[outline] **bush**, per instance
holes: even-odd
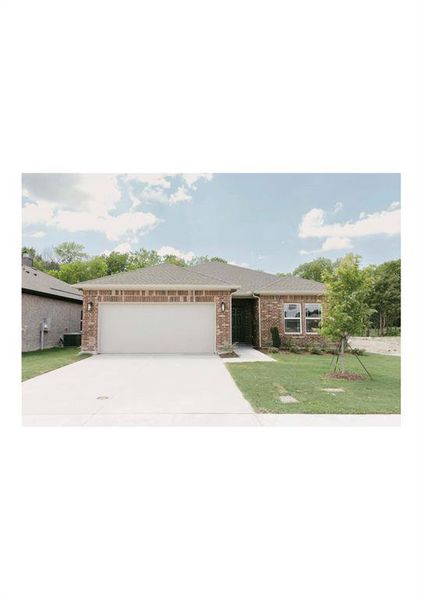
[[[321,355],[323,354],[323,350],[319,347],[315,346],[311,348],[310,352],[313,354],[317,355]]]
[[[297,346],[293,344],[292,344],[289,350],[291,352],[297,354],[301,353],[301,349]]]
[[[279,348],[277,347],[272,346],[267,348],[268,353],[279,353]]]
[[[283,340],[282,346],[284,350],[290,351],[293,346],[293,342],[291,338],[286,337]]]
[[[272,343],[273,347],[278,348],[280,348],[281,344],[281,340],[279,332],[278,327],[272,327],[271,330],[272,339]]]

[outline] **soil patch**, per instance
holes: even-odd
[[[218,355],[222,358],[237,358],[240,356],[234,352],[229,352],[227,353],[223,353]]]
[[[350,381],[359,380],[364,380],[367,378],[366,377],[360,374],[344,371],[346,372],[336,372],[328,373],[327,376],[328,378],[342,380],[352,380]]]

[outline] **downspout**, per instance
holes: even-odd
[[[253,293],[252,292],[253,297],[257,299],[258,299],[258,347],[261,348],[261,311],[260,296]]]

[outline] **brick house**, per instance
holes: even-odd
[[[32,267],[32,257],[23,254],[22,261],[22,351],[24,352],[60,346],[60,339],[64,333],[80,332],[81,328],[82,306],[82,293],[66,283]],[[44,333],[40,332],[44,326]]]
[[[83,293],[82,351],[97,353],[213,353],[232,343],[243,343],[258,347],[271,346],[271,327],[278,327],[281,338],[295,339],[299,342],[312,339],[319,340],[318,327],[322,317],[322,307],[325,290],[324,284],[291,276],[281,278],[271,274],[217,262],[212,262],[186,268],[165,264],[121,273],[75,284]]]

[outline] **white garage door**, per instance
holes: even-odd
[[[99,353],[125,353],[129,354],[140,353],[213,353],[215,349],[215,304],[99,304]]]

